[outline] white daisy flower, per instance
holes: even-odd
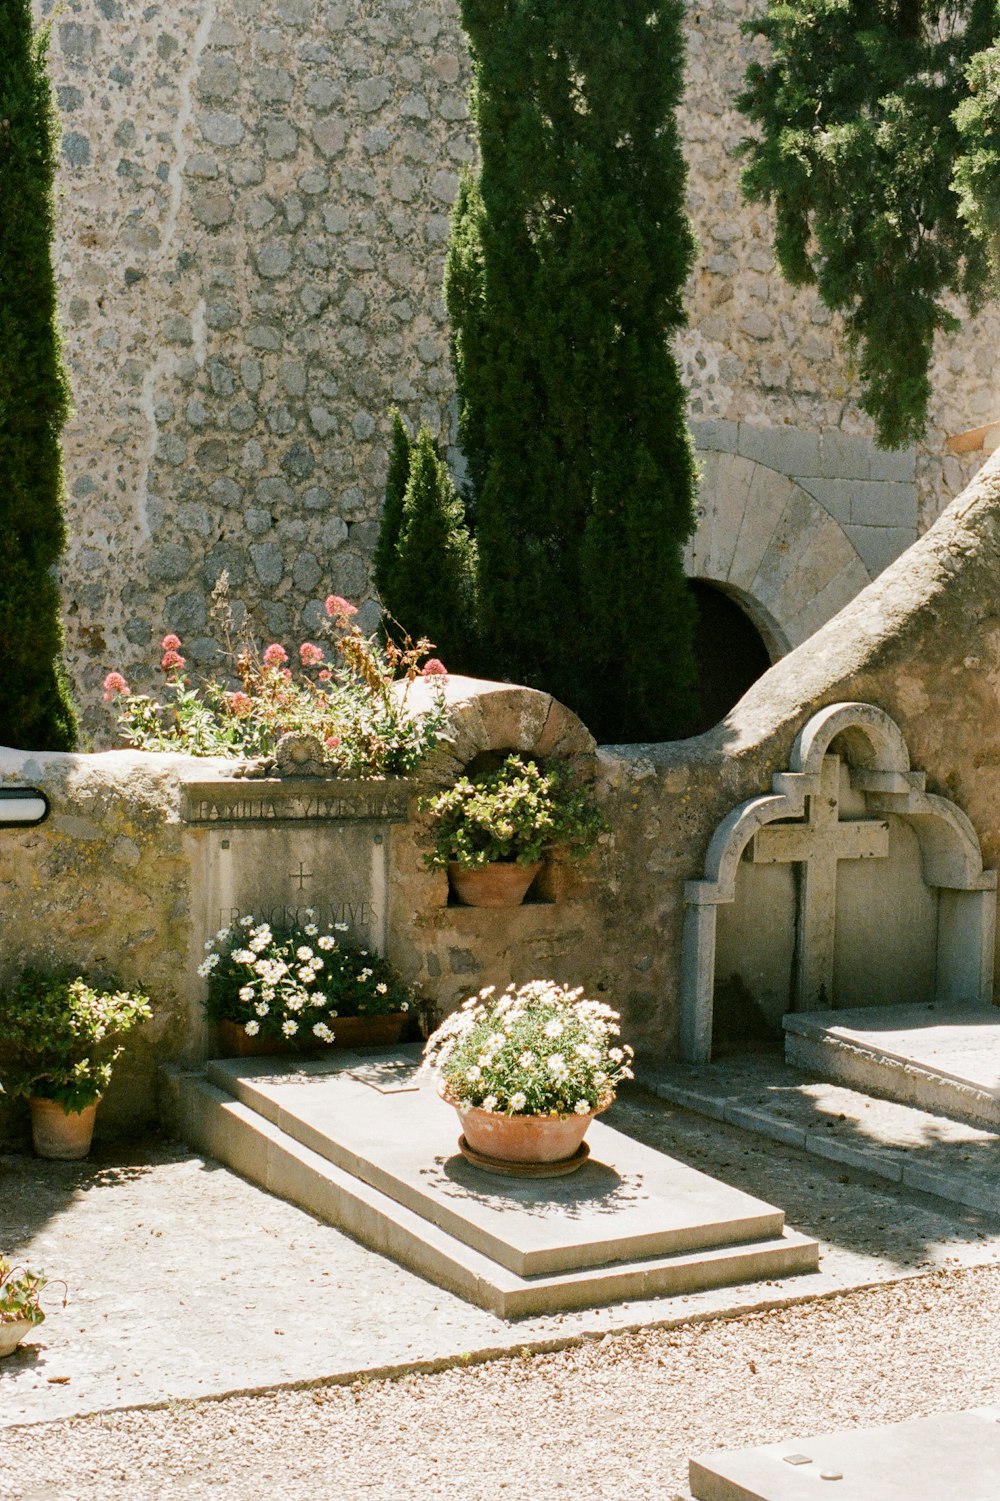
[[[317,941],[319,947],[325,951],[333,949],[336,945],[336,941],[330,934],[324,934],[319,937]]]
[[[312,937],[316,936],[318,932],[318,928],[315,923],[309,922],[304,927],[304,931],[306,935]]]
[[[254,987],[251,984],[240,988],[238,994],[240,999],[245,1002],[253,1000],[255,993]]]
[[[384,995],[388,993],[388,985],[384,982],[379,982],[375,987],[376,992],[379,994]]]
[[[246,1035],[251,1036],[257,1035],[260,1029],[259,1024],[256,1020],[250,1019],[245,1023],[244,1028]]]
[[[492,1112],[496,1110],[498,1101],[496,1095],[490,1095],[484,1099],[480,1108],[484,1109],[488,1112]]]
[[[264,1017],[269,1014],[270,1007],[266,1001],[260,1001],[255,1006],[255,1011],[258,1017]]]
[[[296,950],[296,956],[300,961],[304,962],[312,959],[313,955],[313,950],[309,946],[303,945]]]
[[[523,1110],[526,1103],[526,1097],[523,1092],[518,1091],[511,1095],[510,1100],[510,1104],[511,1110],[516,1112]]]
[[[288,1018],[282,1023],[282,1032],[287,1037],[293,1036],[298,1030],[298,1024],[295,1020]]]
[[[341,922],[333,924],[335,931],[345,932],[349,931],[349,924]]]
[[[481,1067],[474,1065],[466,1071],[466,1078],[471,1082],[475,1082],[479,1080],[481,1076]]]
[[[518,1057],[518,1064],[523,1067],[528,1068],[532,1067],[536,1061],[536,1055],[530,1050],[526,1050]]]
[[[563,1022],[557,1018],[553,1018],[546,1025],[544,1029],[544,1034],[550,1038],[557,1038],[562,1035],[564,1028]]]
[[[588,1101],[581,1099],[576,1102],[574,1109],[574,1113],[581,1115],[585,1115],[590,1113],[591,1108]]]

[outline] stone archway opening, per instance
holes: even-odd
[[[696,578],[688,582],[698,611],[694,643],[699,687],[699,706],[688,734],[699,734],[717,724],[784,651],[775,638],[768,642],[765,622],[756,620],[738,592],[706,579]]]

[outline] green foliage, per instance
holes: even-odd
[[[76,741],[76,722],[61,667],[63,644],[58,583],[54,572],[64,544],[60,435],[69,410],[69,388],[62,359],[51,256],[55,214],[53,185],[58,128],[46,67],[49,29],[33,32],[30,0],[6,0],[0,7],[0,292],[0,535],[3,539],[4,561],[0,576],[0,744],[24,748],[71,749]]]
[[[150,1000],[142,994],[100,988],[81,977],[28,968],[0,990],[0,1011],[4,1019],[0,1040],[0,1078],[6,1092],[56,1101],[73,1114],[98,1100],[107,1088],[114,1063],[124,1049],[119,1039],[137,1025],[151,1018]]]
[[[972,233],[988,251],[993,279],[1000,279],[1000,45],[994,45],[972,58],[966,73],[969,94],[959,105],[953,118],[964,150],[956,161],[953,184],[959,198],[959,211]]]
[[[409,688],[420,674],[417,664],[431,647],[427,639],[379,642],[350,623],[357,608],[339,596],[329,596],[325,605],[333,623],[332,657],[314,641],[299,644],[297,672],[289,665],[290,655],[279,642],[260,649],[247,629],[235,639],[226,626],[232,673],[242,686],[230,687],[231,677],[191,682],[186,675],[179,637],[164,636],[161,665],[166,675],[164,702],[131,691],[122,674],[111,671],[104,680],[105,701],[118,703],[118,721],[129,744],[144,750],[173,750],[195,755],[263,756],[273,753],[284,733],[312,735],[321,746],[325,763],[344,776],[373,777],[405,774],[415,769],[437,744],[448,717],[440,691],[426,712],[410,713]],[[432,658],[423,671],[431,676],[439,664]]]
[[[425,1060],[438,1074],[442,1091],[450,1102],[510,1115],[552,1115],[589,1114],[610,1104],[620,1081],[631,1078],[632,1049],[616,1042],[620,1030],[618,1014],[602,1003],[582,999],[582,989],[570,989],[550,980],[531,981],[517,989],[511,984],[499,997],[489,985],[445,1021],[426,1043]]]
[[[475,550],[465,525],[463,502],[456,493],[447,468],[427,427],[422,427],[410,454],[409,472],[388,592],[382,594],[383,603],[393,622],[393,633],[426,635],[451,669],[470,660],[473,629],[473,577]]]
[[[576,785],[568,768],[557,763],[545,772],[534,762],[511,753],[497,770],[471,778],[461,777],[452,786],[425,801],[424,808],[432,815],[435,826],[435,849],[424,858],[430,867],[442,867],[452,860],[467,869],[481,868],[496,861],[530,864],[540,859],[548,848],[559,846],[576,859],[587,855],[606,826],[600,811],[591,804],[586,788]]]
[[[206,944],[207,955],[197,972],[208,979],[206,1011],[211,1021],[228,1020],[240,1024],[248,1035],[301,1040],[305,1045],[330,1044],[335,1040],[336,1017],[373,1017],[409,1011],[412,998],[384,959],[364,949],[340,944],[337,934],[348,930],[341,922],[323,932],[308,912],[306,923],[277,930],[247,914]]]
[[[46,1316],[40,1304],[39,1294],[48,1281],[45,1276],[22,1266],[13,1266],[8,1259],[0,1254],[0,1324],[26,1322],[38,1326]]]
[[[684,209],[685,169],[674,117],[683,84],[680,0],[608,0],[582,7],[577,0],[527,0],[499,7],[494,0],[461,0],[474,63],[472,109],[479,136],[482,171],[464,180],[455,205],[446,279],[460,407],[460,441],[469,468],[468,509],[478,550],[479,672],[544,688],[576,710],[601,739],[662,739],[684,727],[693,686],[692,614],[681,567],[681,549],[693,526],[694,467],[680,380],[667,340],[683,322],[681,295],[693,258],[693,242]]]
[[[403,507],[410,473],[411,441],[398,408],[391,408],[391,441],[384,502],[378,537],[373,559],[373,573],[375,585],[381,599],[386,602],[394,598],[393,577],[396,549],[403,520]]]
[[[996,231],[1000,135],[995,98],[995,64],[977,56],[993,42],[999,24],[995,0],[957,0],[946,8],[927,0],[769,0],[766,14],[746,25],[770,44],[770,62],[750,65],[739,105],[761,134],[745,144],[744,190],[751,200],[772,203],[776,218],[775,248],[782,271],[793,285],[815,284],[823,303],[842,315],[861,381],[861,406],[875,421],[879,443],[900,447],[923,435],[930,390],[928,371],[935,336],[960,326],[948,301],[958,293],[975,312],[990,289],[985,241]],[[965,105],[967,69],[980,102]]]

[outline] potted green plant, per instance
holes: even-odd
[[[453,891],[462,904],[488,907],[516,905],[523,901],[549,849],[559,846],[575,859],[589,853],[605,825],[603,817],[565,763],[556,763],[544,769],[536,762],[512,752],[496,770],[459,778],[453,785],[424,801],[423,807],[432,817],[435,841],[433,850],[425,857],[428,866],[446,868]]]
[[[14,1265],[0,1254],[0,1357],[11,1354],[31,1330],[43,1321],[46,1315],[41,1305],[39,1294],[48,1281],[45,1276],[24,1266]]]
[[[232,1056],[253,1056],[331,1046],[383,1046],[398,1041],[408,1020],[412,999],[384,958],[365,949],[344,944],[340,937],[348,925],[339,922],[323,931],[307,909],[305,923],[277,930],[249,913],[208,941],[199,974],[208,979],[206,1013],[217,1029],[221,1046]]]
[[[35,1151],[40,1156],[65,1159],[85,1158],[90,1148],[97,1106],[110,1080],[113,1065],[123,1051],[122,1036],[152,1015],[147,996],[102,987],[70,972],[52,973],[28,968],[1,988],[0,1005],[4,1025],[0,1031],[0,1084],[9,1095],[28,1097]]]
[[[553,1171],[566,1171],[584,1161],[583,1137],[594,1116],[611,1105],[620,1082],[631,1077],[632,1048],[620,1042],[619,1016],[605,1004],[584,998],[582,988],[569,988],[551,980],[535,980],[499,993],[488,985],[443,1022],[426,1043],[424,1061],[437,1074],[439,1094],[457,1110],[462,1126],[461,1149],[479,1166],[510,1172],[512,1164],[544,1165]]]

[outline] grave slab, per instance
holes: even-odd
[[[876,1095],[996,1129],[1000,1124],[1000,1009],[976,1003],[962,1005],[931,1004],[793,1013],[783,1017],[786,1061]]]
[[[936,1415],[891,1426],[851,1430],[691,1459],[688,1478],[694,1501],[812,1501],[819,1496],[829,1496],[832,1501],[994,1501],[1000,1492],[1000,1405]]]
[[[431,1278],[506,1316],[599,1304],[646,1292],[668,1293],[817,1269],[817,1243],[785,1229],[782,1211],[637,1142],[599,1121],[587,1133],[591,1157],[577,1172],[562,1178],[523,1181],[484,1173],[465,1161],[458,1150],[459,1118],[438,1097],[430,1079],[418,1074],[418,1048],[384,1054],[379,1062],[346,1053],[278,1073],[275,1060],[215,1060],[206,1065],[207,1080],[190,1077],[182,1085],[182,1119],[188,1139],[279,1195],[293,1199]]]

